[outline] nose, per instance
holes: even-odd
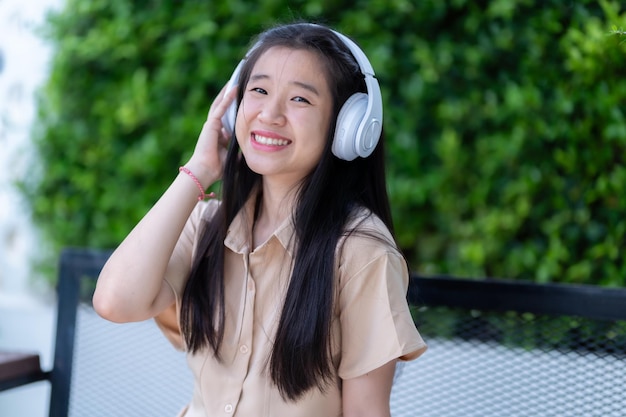
[[[278,99],[275,98],[266,102],[262,108],[258,116],[259,120],[263,123],[269,125],[280,125],[284,124],[286,119],[284,110],[283,106]]]

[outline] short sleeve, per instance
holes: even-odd
[[[338,372],[341,379],[348,379],[360,376],[377,368],[394,359],[407,360],[415,359],[426,350],[426,346],[414,324],[406,298],[408,283],[408,270],[403,257],[398,253],[388,251],[380,254],[364,245],[358,249],[358,254],[350,258],[340,269],[343,281],[339,296],[341,336],[341,360]]]
[[[209,220],[213,217],[219,206],[218,200],[210,200],[207,202],[199,202],[192,212],[185,225],[173,252],[168,268],[168,272],[165,279],[174,291],[178,300],[181,298],[190,272],[199,237],[199,233],[202,228],[202,223]]]
[[[210,219],[214,215],[218,205],[217,200],[211,200],[207,203],[202,202],[197,205],[187,221],[173,252],[168,268],[168,272],[165,281],[172,289],[175,294],[176,302],[160,313],[154,318],[156,323],[165,336],[177,350],[184,350],[184,344],[179,325],[180,311],[180,304],[183,292],[190,272],[194,254],[196,249],[198,238],[198,233],[202,221]]]

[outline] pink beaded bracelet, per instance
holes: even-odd
[[[215,193],[212,192],[207,195],[202,185],[195,175],[187,168],[185,166],[181,166],[180,168],[179,166],[179,172],[183,172],[189,176],[194,182],[197,186],[200,192],[199,196],[198,197],[198,201],[201,201],[207,198],[211,198],[215,197]]]

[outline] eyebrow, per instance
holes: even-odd
[[[309,91],[318,96],[320,95],[320,94],[317,88],[311,84],[299,81],[291,81],[290,84],[292,84]],[[271,78],[267,75],[263,74],[253,74],[255,75],[251,75],[249,81],[256,81],[264,79],[268,79]]]

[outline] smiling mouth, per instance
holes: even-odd
[[[254,133],[253,138],[257,143],[268,146],[285,146],[291,143],[291,141],[289,140],[283,139],[271,138],[255,134]]]

